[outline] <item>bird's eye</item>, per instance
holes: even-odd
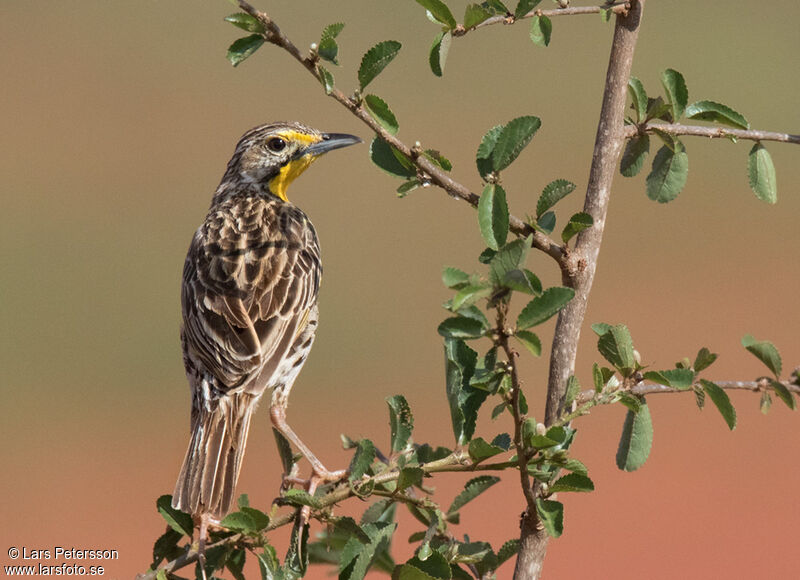
[[[287,144],[285,140],[277,137],[268,140],[266,143],[267,148],[271,151],[276,153],[280,152],[285,149]]]

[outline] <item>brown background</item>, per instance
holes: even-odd
[[[0,438],[0,563],[8,565],[7,548],[102,547],[119,549],[121,559],[106,564],[108,578],[129,577],[147,567],[152,542],[164,527],[153,506],[159,494],[170,493],[187,440],[188,400],[178,344],[180,274],[185,251],[240,133],[269,120],[296,119],[330,130],[370,135],[285,54],[267,47],[236,70],[223,57],[237,31],[221,19],[233,10],[226,2],[148,2],[4,3],[0,10],[2,131],[0,135],[2,284],[0,288]],[[397,201],[392,190],[399,184],[371,166],[365,145],[329,155],[293,186],[290,195],[311,215],[322,239],[325,269],[318,342],[293,395],[289,420],[331,468],[348,464],[337,435],[368,436],[385,446],[388,434],[384,397],[403,391],[416,412],[416,440],[452,444],[443,384],[441,340],[435,332],[447,294],[438,278],[443,263],[473,269],[482,246],[472,210],[431,188]],[[613,463],[623,412],[607,408],[580,422],[575,454],[588,464],[597,492],[566,497],[566,534],[550,546],[546,578],[771,578],[796,576],[800,434],[797,417],[777,402],[768,418],[759,415],[756,395],[734,394],[740,425],[730,434],[713,408],[699,413],[689,395],[652,398],[656,440],[649,463],[635,475],[619,472]],[[706,345],[722,355],[708,378],[750,380],[764,371],[738,344],[742,334],[771,339],[781,348],[787,370],[800,361],[797,314],[800,151],[788,145],[769,144],[778,170],[780,204],[771,207],[757,201],[746,184],[747,144],[686,139],[692,171],[680,199],[664,207],[645,199],[643,178],[616,181],[605,243],[587,321],[627,322],[645,362],[662,368]],[[456,177],[478,191],[473,154],[485,129],[523,114],[539,115],[544,128],[504,179],[514,214],[531,212],[542,186],[560,176],[585,187],[611,30],[595,16],[555,20],[552,46],[538,49],[528,40],[528,25],[493,27],[454,42],[443,80],[431,75],[426,52],[436,30],[415,2],[361,1],[330,3],[285,0],[261,3],[301,47],[317,40],[322,26],[340,20],[348,24],[340,38],[342,67],[334,70],[340,88],[352,89],[359,56],[376,41],[395,37],[405,48],[370,90],[387,99],[401,121],[401,139],[441,149],[454,161]],[[797,2],[681,1],[648,3],[634,70],[652,94],[660,90],[659,72],[669,66],[684,72],[692,99],[716,98],[743,112],[755,128],[799,132]],[[468,510],[458,531],[497,544],[516,535],[522,497],[509,476]],[[276,492],[280,471],[264,413],[255,423],[239,488],[265,508]],[[540,414],[547,351],[541,360],[523,359],[524,378],[533,414]],[[589,329],[585,330],[578,375],[585,386],[596,354]],[[447,505],[464,478],[441,476],[433,480]],[[394,544],[399,559],[409,555],[405,538],[418,527],[404,518]],[[558,282],[551,264],[537,255],[532,262],[547,283]],[[487,438],[510,427],[486,421],[478,429]],[[561,220],[581,206],[577,194],[561,208]],[[451,1],[460,21],[465,3]]]

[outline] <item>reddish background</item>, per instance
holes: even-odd
[[[123,579],[147,568],[152,543],[164,527],[153,506],[158,496],[171,491],[188,436],[188,400],[178,344],[180,270],[190,236],[201,219],[238,136],[256,123],[295,118],[328,130],[370,135],[284,54],[266,48],[236,70],[223,57],[237,31],[220,20],[233,9],[225,3],[110,3],[95,1],[39,7],[5,4],[1,10],[3,130],[0,134],[2,279],[0,310],[0,474],[0,564],[10,564],[6,548],[67,546],[118,549],[121,559],[107,563],[106,577]],[[441,341],[435,331],[446,294],[438,279],[442,264],[472,269],[482,247],[472,211],[435,190],[416,191],[406,200],[394,199],[396,182],[372,168],[363,147],[336,153],[318,164],[292,188],[291,196],[310,213],[322,238],[325,267],[319,340],[293,394],[289,417],[294,427],[332,468],[349,463],[337,435],[389,439],[384,398],[403,391],[414,409],[418,442],[452,444],[443,384]],[[620,473],[613,464],[623,411],[606,408],[579,422],[574,454],[588,464],[597,492],[566,495],[566,534],[550,544],[545,578],[771,578],[796,576],[794,550],[800,519],[795,493],[800,485],[798,418],[777,401],[767,418],[758,413],[757,395],[735,393],[740,425],[731,434],[713,408],[699,413],[689,395],[652,397],[656,439],[650,460],[637,474]],[[708,378],[751,380],[765,371],[738,343],[744,333],[773,340],[782,350],[786,374],[800,359],[797,312],[800,162],[792,146],[769,144],[778,172],[780,204],[758,203],[746,184],[747,145],[686,139],[691,165],[690,181],[678,200],[664,207],[645,199],[643,178],[617,181],[588,321],[626,322],[646,363],[662,368],[706,345],[722,355]],[[354,1],[324,8],[312,1],[262,3],[300,46],[316,41],[322,26],[342,19],[340,87],[352,88],[359,56],[379,39],[396,38],[405,44],[400,56],[372,87],[399,115],[402,139],[442,149],[455,163],[454,175],[477,191],[473,153],[485,129],[521,114],[536,114],[544,120],[541,132],[504,179],[514,214],[530,212],[543,185],[561,176],[585,187],[611,29],[595,16],[557,20],[549,49],[533,47],[525,25],[494,27],[454,42],[443,80],[427,71],[427,49],[436,30],[416,3]],[[633,72],[656,94],[660,71],[670,66],[684,72],[692,99],[720,99],[746,114],[755,128],[800,132],[796,104],[799,6],[789,1],[762,2],[649,2]],[[510,476],[467,509],[457,531],[498,544],[515,536],[523,499]],[[264,508],[276,493],[280,469],[263,412],[255,424],[239,488]],[[547,351],[541,360],[524,359],[523,373],[533,415],[540,415]],[[587,328],[577,368],[584,386],[596,354]],[[447,505],[466,479],[442,474],[432,480]],[[410,553],[404,539],[418,527],[403,516],[393,549],[399,560]],[[550,263],[538,256],[532,262],[547,284],[558,283]],[[486,421],[478,429],[487,438],[510,427]],[[577,196],[564,202],[560,219],[581,207]],[[460,16],[464,3],[450,2]]]

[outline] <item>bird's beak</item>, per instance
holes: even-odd
[[[363,142],[360,138],[353,135],[340,133],[327,133],[322,135],[322,140],[312,144],[304,150],[298,153],[303,156],[308,155],[316,157],[332,150],[349,146]]]

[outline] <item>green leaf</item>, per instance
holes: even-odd
[[[466,504],[473,500],[492,486],[500,481],[499,477],[483,475],[468,481],[465,485],[464,489],[453,501],[451,505],[447,510],[447,514],[452,514],[457,512]]]
[[[325,90],[326,95],[329,95],[333,90],[335,86],[334,76],[326,69],[321,65],[317,65],[318,77]]]
[[[664,102],[663,98],[659,96],[656,98],[648,98],[647,112],[646,113],[645,120],[656,119],[660,119],[669,122],[673,122],[671,108],[668,104]]]
[[[705,392],[709,397],[717,408],[728,426],[730,430],[734,430],[737,422],[737,416],[735,411],[726,392],[720,387],[714,383],[705,379],[701,379],[701,383]]]
[[[484,326],[480,321],[462,316],[458,316],[449,318],[440,323],[437,330],[440,335],[446,338],[469,339],[481,338],[485,332]]]
[[[576,185],[568,180],[561,179],[557,179],[548,184],[543,190],[537,202],[536,217],[539,218],[559,201],[565,197],[576,189]]]
[[[549,535],[554,538],[558,538],[563,532],[563,504],[557,501],[551,500],[546,500],[539,498],[535,499],[537,513],[542,524]]]
[[[458,445],[463,445],[471,439],[475,429],[478,410],[490,392],[470,386],[470,380],[475,371],[477,360],[477,353],[468,347],[465,342],[459,339],[446,338],[445,343],[446,373],[446,390],[449,403],[454,434]]]
[[[318,54],[321,59],[328,61],[334,64],[338,65],[338,45],[335,40],[344,27],[344,23],[335,23],[330,25],[329,25],[323,30],[318,48]]]
[[[518,553],[520,545],[520,540],[515,538],[507,541],[500,548],[497,553],[498,567]]]
[[[509,225],[509,212],[504,189],[499,185],[487,184],[482,193],[478,206],[478,220],[481,234],[488,247],[497,250],[506,243]]]
[[[489,279],[493,286],[498,287],[503,287],[507,274],[513,270],[521,269],[524,264],[532,243],[532,235],[525,239],[517,239],[505,245],[494,255],[489,264]]]
[[[423,468],[415,467],[405,467],[400,470],[396,490],[397,492],[402,491],[410,487],[421,484],[424,474]]]
[[[264,28],[260,21],[249,14],[243,13],[235,13],[224,18],[224,20],[245,31],[255,33],[264,33]]]
[[[390,544],[392,535],[396,528],[396,524],[388,522],[376,522],[363,525],[362,529],[370,538],[370,543],[364,544],[354,537],[349,540],[343,548],[339,563],[339,579],[344,580],[362,580],[373,563],[381,553],[386,551]]]
[[[191,515],[185,513],[172,507],[171,503],[172,499],[172,495],[162,495],[157,499],[156,506],[158,511],[167,523],[171,529],[181,534],[191,538],[193,536],[194,524]]]
[[[414,419],[409,404],[403,395],[396,395],[385,399],[389,407],[390,417],[391,445],[392,452],[401,452],[407,448],[414,426]]]
[[[375,120],[391,134],[394,135],[397,133],[399,126],[397,119],[384,100],[373,94],[369,94],[364,97],[364,101],[368,110]]]
[[[546,15],[538,15],[533,17],[530,33],[530,37],[533,43],[538,46],[545,47],[549,45],[552,31],[552,22]]]
[[[452,164],[449,159],[443,156],[439,151],[431,149],[426,149],[423,153],[425,156],[441,168],[449,172],[452,168]]]
[[[465,10],[464,21],[464,28],[468,30],[476,26],[491,17],[491,13],[487,11],[484,7],[479,4],[468,4]]]
[[[605,333],[601,335],[598,341],[598,350],[603,357],[625,376],[627,376],[636,368],[636,364],[632,340],[629,330],[624,324],[609,327]]]
[[[570,473],[555,481],[550,487],[550,493],[567,492],[589,492],[594,491],[595,487],[591,479],[585,475],[574,473]]]
[[[285,580],[283,574],[280,569],[280,565],[277,558],[274,547],[268,545],[264,547],[264,551],[261,553],[256,553],[262,580]]]
[[[403,198],[407,196],[410,192],[420,187],[423,184],[417,179],[410,179],[402,184],[396,189],[398,198]]]
[[[165,533],[158,538],[154,544],[153,549],[153,562],[150,567],[155,569],[163,559],[171,560],[177,557],[183,553],[184,549],[178,547],[178,542],[183,538],[184,534],[176,531],[172,528],[168,528]]]
[[[675,152],[666,146],[662,146],[657,153],[653,161],[652,169],[646,180],[647,194],[650,199],[664,204],[676,198],[683,188],[687,180],[689,167],[688,162],[688,155],[680,142],[676,142]]]
[[[358,73],[358,77],[360,88],[363,91],[370,82],[375,79],[396,56],[401,48],[401,43],[393,40],[380,42],[367,51],[362,58]]]
[[[739,113],[727,106],[713,101],[703,100],[694,103],[687,107],[685,113],[688,118],[708,121],[737,128],[746,130],[750,128],[749,122]]]
[[[660,371],[649,371],[644,374],[644,378],[670,387],[680,391],[689,390],[692,388],[695,377],[695,372],[690,369],[685,369],[678,368]]]
[[[350,481],[356,481],[361,480],[363,476],[369,473],[370,467],[375,458],[376,454],[374,445],[372,441],[368,439],[360,439],[358,443],[355,453],[348,469]]]
[[[429,64],[432,71],[437,77],[442,77],[452,39],[452,34],[448,31],[441,31],[434,39],[429,54]]]
[[[780,354],[776,347],[769,341],[757,341],[750,335],[745,335],[741,341],[743,346],[769,368],[775,376],[775,378],[779,378],[782,370],[782,362]]]
[[[221,526],[237,532],[250,533],[255,532],[257,528],[256,523],[250,515],[241,511],[229,513],[220,523]]]
[[[505,286],[515,291],[533,295],[540,295],[542,291],[542,287],[541,282],[537,276],[531,272],[525,269],[515,269],[506,273],[505,278],[503,282]]]
[[[475,462],[479,462],[502,453],[507,450],[499,446],[488,443],[483,438],[479,437],[470,441],[468,449],[471,459]]]
[[[719,356],[715,353],[711,353],[709,349],[703,346],[698,352],[693,365],[694,370],[698,373],[712,365]]]
[[[661,80],[663,85],[671,108],[674,122],[678,122],[685,110],[688,102],[688,90],[683,76],[677,71],[673,69],[667,69],[662,73]]]
[[[365,544],[371,541],[370,536],[357,524],[353,518],[345,516],[340,517],[331,517],[328,521],[333,524],[336,529],[345,533],[348,537],[351,536],[355,537],[360,542]]]
[[[538,358],[541,354],[542,346],[539,337],[535,334],[529,331],[522,330],[518,330],[514,335],[523,345],[530,352]]]
[[[772,404],[772,399],[768,391],[764,391],[761,396],[760,403],[760,410],[764,415],[768,414]]]
[[[563,243],[567,244],[569,240],[580,232],[591,227],[593,224],[593,217],[587,213],[580,212],[573,215],[563,230],[561,235]]]
[[[265,41],[263,37],[259,34],[252,34],[252,35],[238,39],[231,44],[227,53],[227,58],[231,64],[235,67],[245,60],[263,45]]]
[[[540,4],[541,0],[519,0],[519,1],[514,11],[514,15],[516,19],[519,19],[530,13],[538,4]]]
[[[759,199],[768,203],[773,204],[777,203],[777,195],[776,174],[774,165],[771,156],[766,148],[758,141],[750,151],[748,157],[748,169],[749,183],[751,188]]]
[[[404,156],[392,146],[375,136],[370,146],[370,157],[373,163],[386,172],[393,176],[407,179],[416,177],[416,171],[413,166],[409,167],[410,161],[407,166],[399,159]]]
[[[476,153],[476,163],[480,176],[485,179],[494,169],[493,166],[492,155],[498,140],[505,125],[498,125],[491,128],[483,137]]]
[[[775,380],[770,380],[770,385],[778,396],[790,410],[796,410],[796,402],[793,394],[788,388],[779,381]]]
[[[604,22],[609,22],[612,15],[613,15],[613,11],[609,8],[601,8],[600,11],[601,20]]]
[[[288,489],[283,494],[283,499],[291,505],[298,506],[308,506],[316,509],[320,508],[319,500],[310,494],[306,490],[300,489]]]
[[[432,551],[424,560],[421,558],[422,554],[414,557],[405,563],[397,567],[392,573],[392,580],[451,580],[452,576],[450,566],[444,556],[436,551]]]
[[[491,287],[485,284],[481,284],[479,285],[469,285],[461,288],[452,300],[452,310],[457,311],[464,307],[472,304],[479,299],[490,295],[492,291]]]
[[[465,287],[469,281],[469,275],[464,271],[454,267],[444,267],[442,273],[442,280],[445,286],[452,289],[459,289]]]
[[[280,432],[273,428],[272,431],[274,436],[284,472],[285,473],[291,473],[295,461],[291,446],[288,441]]]
[[[576,376],[572,375],[568,378],[564,404],[564,405],[569,406],[575,399],[580,392],[581,388],[580,384]]]
[[[538,219],[534,227],[548,235],[554,230],[556,223],[556,217],[554,211],[547,211]]]
[[[634,177],[639,173],[649,152],[650,142],[649,135],[644,134],[634,137],[627,141],[620,163],[620,173],[626,177]]]
[[[269,524],[270,519],[265,513],[260,510],[246,506],[241,506],[240,511],[246,514],[250,517],[254,524],[256,531],[264,530]]]
[[[454,29],[457,25],[455,18],[446,4],[440,0],[416,0],[418,4],[426,8],[433,18],[440,23],[449,27],[449,29]]]
[[[552,287],[543,291],[542,295],[537,297],[530,301],[520,313],[517,320],[517,328],[524,329],[543,323],[554,315],[560,310],[573,298],[575,293],[573,289],[565,287]]]
[[[631,98],[633,108],[637,115],[637,122],[642,122],[647,118],[648,98],[642,82],[637,77],[630,77],[628,84],[628,93]]]
[[[638,413],[628,409],[616,457],[616,463],[619,469],[627,471],[635,471],[643,465],[648,457],[652,446],[653,432],[652,419],[644,397],[641,397]]]
[[[497,172],[501,171],[510,165],[530,142],[541,125],[540,118],[533,116],[522,116],[514,119],[504,126],[497,138],[497,141],[491,155],[492,157],[493,170]]]

